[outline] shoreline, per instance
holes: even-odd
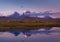
[[[42,26],[38,27],[0,27],[0,31],[11,30],[29,30],[38,29],[45,28],[43,29],[47,28],[51,28],[50,29],[53,27],[60,27],[60,26]]]

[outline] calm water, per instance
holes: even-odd
[[[2,32],[4,31],[0,32],[0,42],[60,42],[60,27],[45,27],[40,29],[34,30],[13,30]],[[44,30],[44,28],[45,28],[45,29]]]

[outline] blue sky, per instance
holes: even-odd
[[[17,12],[21,13],[25,11],[29,10],[33,12],[42,12],[47,11],[56,12],[60,12],[60,0],[0,0],[0,13],[6,15],[13,13],[15,11],[19,11]]]

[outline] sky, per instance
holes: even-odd
[[[26,11],[37,12],[43,12],[47,11],[54,12],[60,12],[60,0],[0,0],[0,15],[9,15],[14,12],[16,11],[20,13],[22,13]]]

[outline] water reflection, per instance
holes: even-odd
[[[40,29],[30,30],[14,30],[4,31],[0,31],[0,42],[60,42],[60,27],[41,27]]]
[[[10,33],[15,35],[13,36],[17,36],[21,34],[19,33],[23,33],[23,35],[26,35],[24,36],[29,37],[33,34],[37,34],[37,33],[41,34],[45,33],[43,34],[50,34],[48,33],[53,32],[51,31],[52,27],[44,27],[40,29],[30,30],[12,30],[6,31],[4,32],[9,32]]]
[[[6,32],[9,32],[15,35],[16,36],[17,36],[21,33],[23,33],[23,35],[26,35],[24,36],[29,37],[33,34],[41,33],[39,34],[43,33],[48,34],[52,31],[49,30],[53,27],[45,27],[41,29],[46,29],[42,31],[38,30],[40,29],[34,30],[11,30]]]

